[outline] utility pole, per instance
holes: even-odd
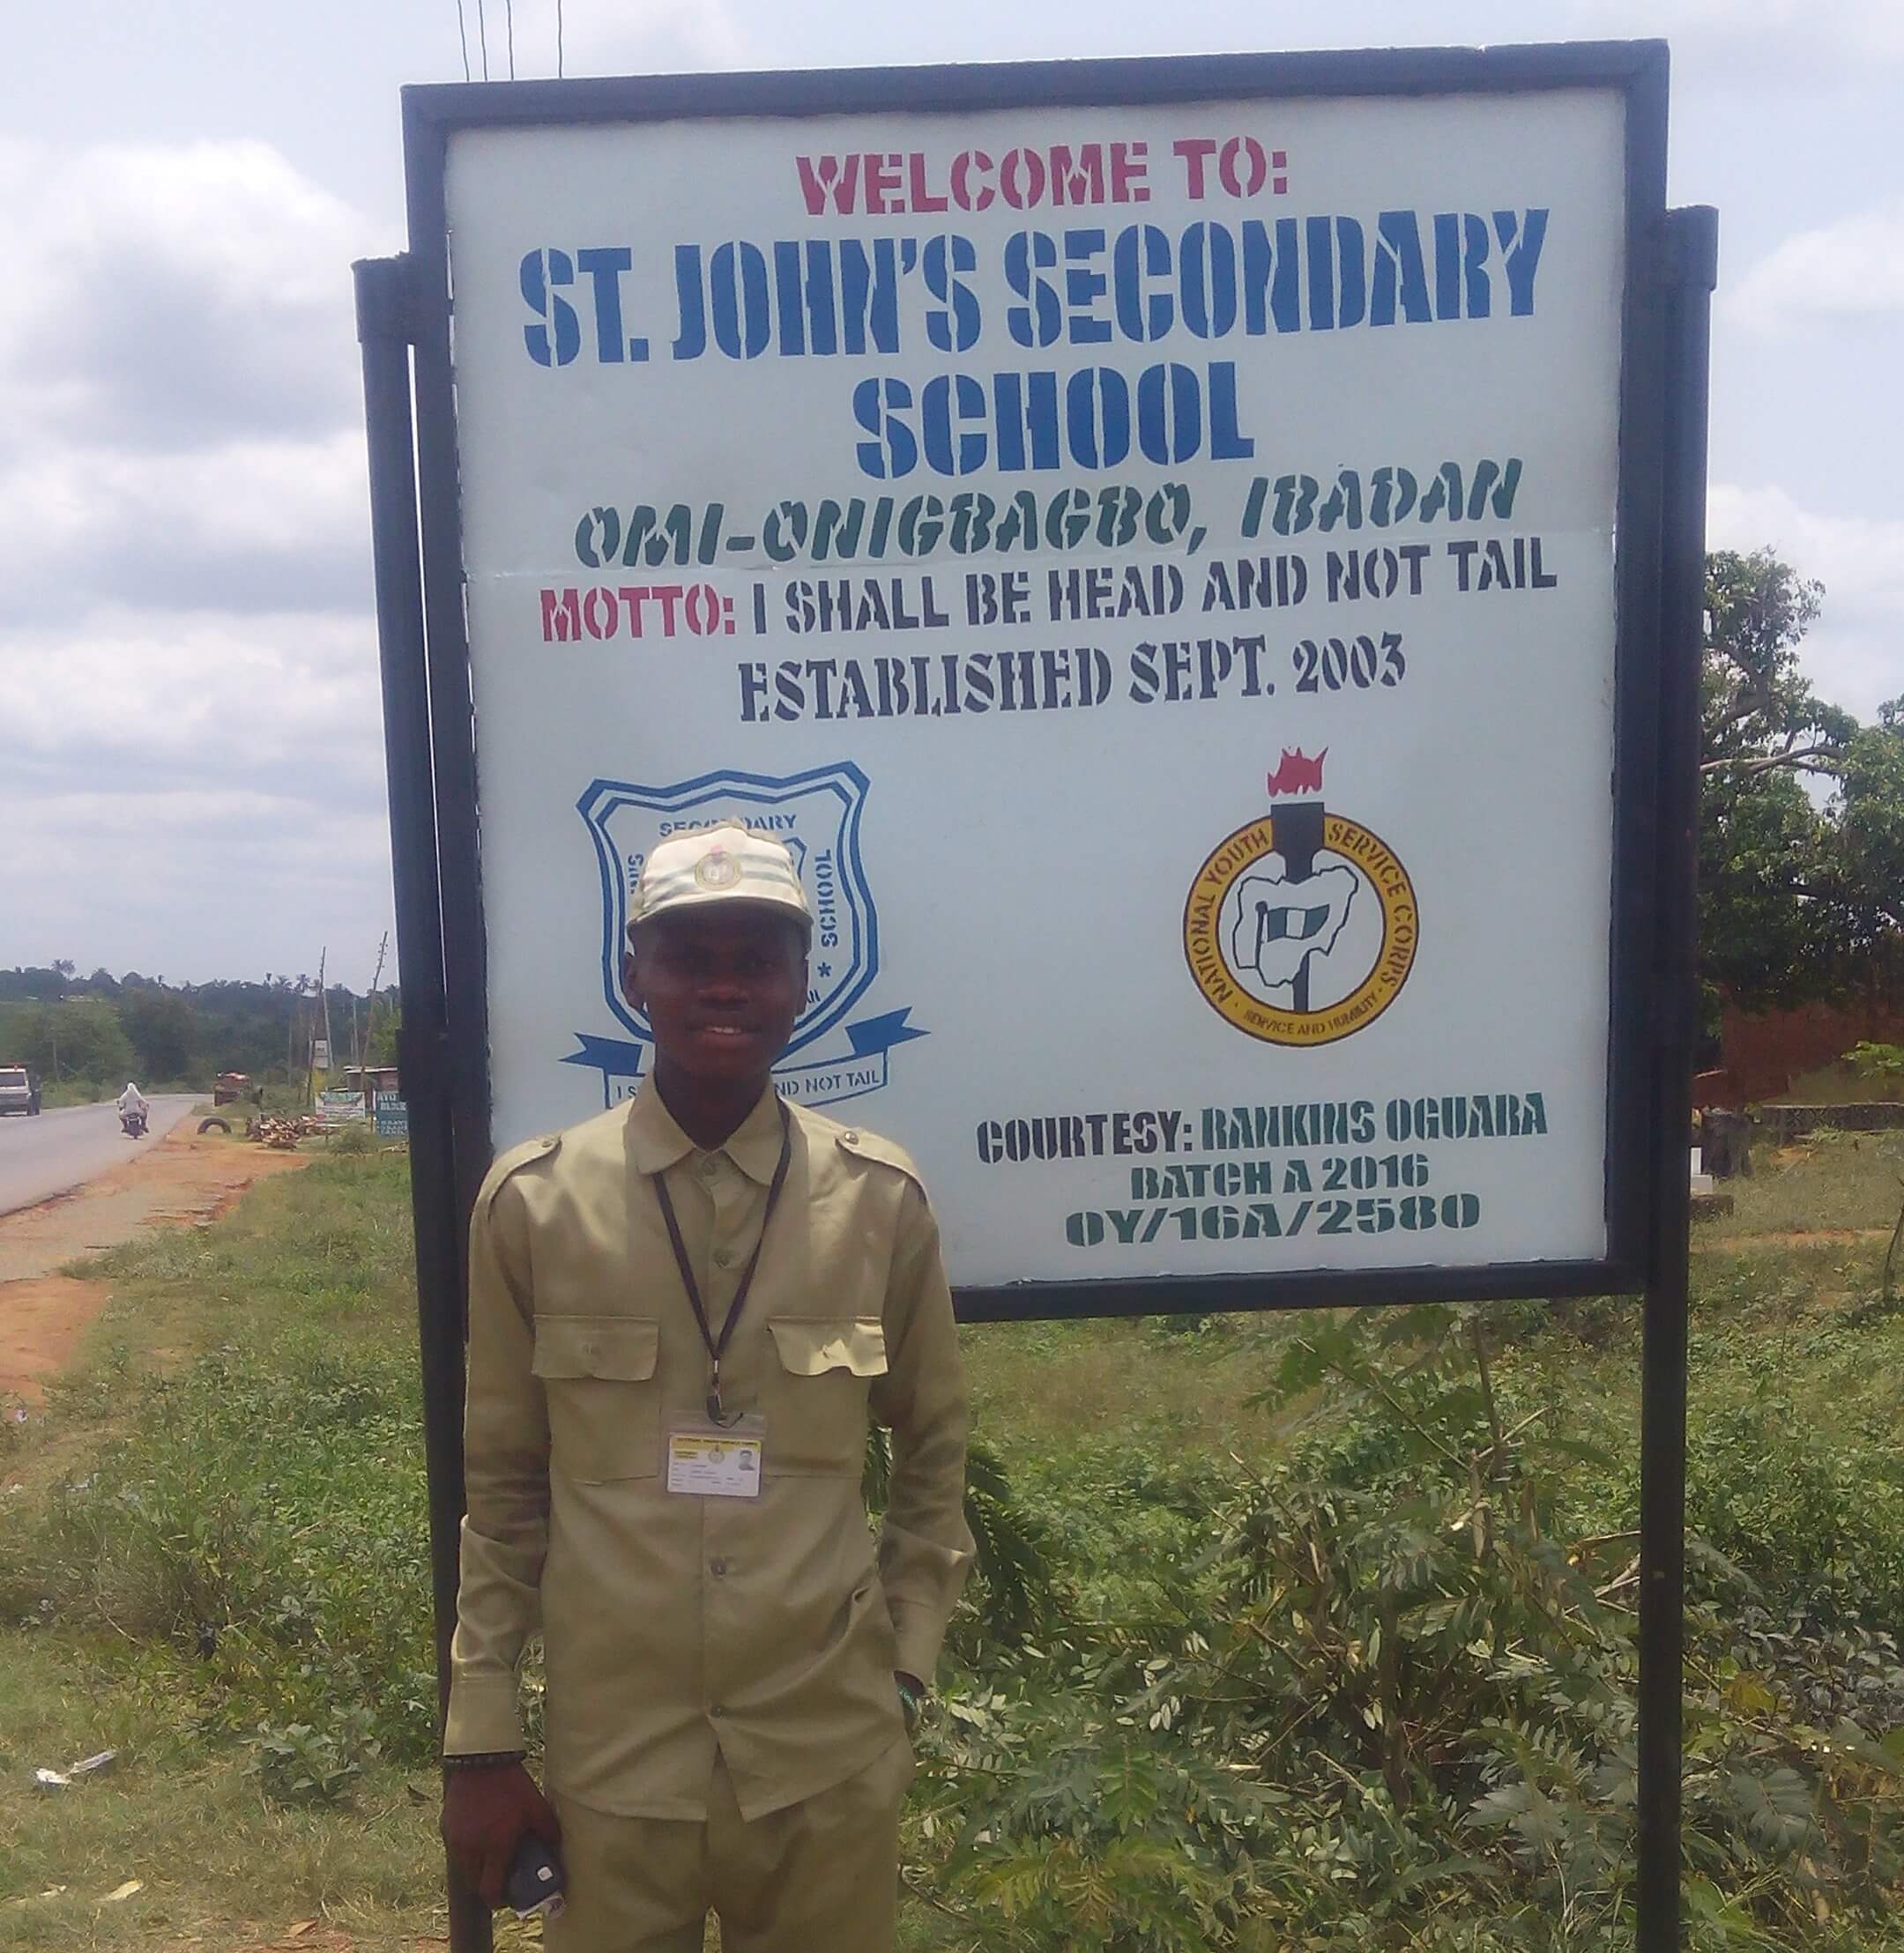
[[[315,1110],[316,1103],[316,1045],[318,1024],[320,1021],[318,1006],[314,1006],[310,1017],[307,1036],[307,1104],[309,1109]],[[321,947],[319,972],[316,980],[317,997],[321,1006],[324,995],[325,948]]]
[[[353,1031],[354,1056],[361,1084],[367,1057],[366,1043],[374,1032],[376,1012],[381,981],[381,974],[386,960],[389,945],[389,933],[386,930],[381,939],[369,992],[366,1001],[365,1018],[362,1038],[357,1036],[355,1008],[353,1000]]]
[[[331,1032],[325,976],[327,948],[321,947],[319,969],[317,982],[319,1006],[326,1055],[325,1068],[328,1073],[332,1063]]]

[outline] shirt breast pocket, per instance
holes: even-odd
[[[532,1371],[543,1382],[548,1406],[552,1469],[577,1482],[599,1482],[653,1476],[658,1472],[660,1444],[659,1385],[657,1377],[659,1332],[658,1320],[619,1316],[540,1316],[536,1322]]]
[[[867,1400],[872,1379],[887,1372],[888,1360],[882,1322],[877,1318],[775,1318],[767,1322],[777,1359],[770,1372],[766,1446],[770,1471],[799,1475],[857,1475],[863,1467],[867,1424]]]

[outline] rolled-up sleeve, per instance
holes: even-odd
[[[947,1625],[974,1554],[963,1504],[969,1407],[952,1303],[942,1260],[937,1226],[922,1190],[910,1183],[903,1194],[884,1313],[889,1367],[871,1394],[873,1415],[893,1433],[893,1467],[879,1550],[880,1573],[897,1637],[897,1667],[924,1682],[931,1681]]]
[[[467,1510],[461,1529],[459,1588],[443,1753],[453,1756],[521,1749],[518,1670],[526,1641],[539,1623],[540,1580],[549,1538],[549,1431],[544,1389],[532,1372],[535,1323],[529,1280],[526,1221],[519,1192],[507,1183],[507,1160],[498,1162],[478,1198],[471,1228],[465,1455]]]

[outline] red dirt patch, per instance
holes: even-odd
[[[286,1152],[181,1130],[123,1164],[47,1202],[0,1217],[0,1394],[41,1402],[45,1380],[57,1372],[110,1296],[109,1283],[57,1276],[52,1271],[68,1260],[120,1244],[150,1225],[206,1225],[227,1210],[259,1179],[310,1164],[314,1153]]]
[[[108,1283],[59,1277],[10,1282],[0,1288],[0,1397],[14,1396],[34,1407],[44,1401],[43,1383],[66,1363],[86,1327],[97,1317],[110,1295]]]

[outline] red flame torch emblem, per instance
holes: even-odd
[[[1267,786],[1269,795],[1310,791],[1320,792],[1323,783],[1322,770],[1328,750],[1324,748],[1313,758],[1305,758],[1299,750],[1283,749],[1278,767],[1267,776]]]

